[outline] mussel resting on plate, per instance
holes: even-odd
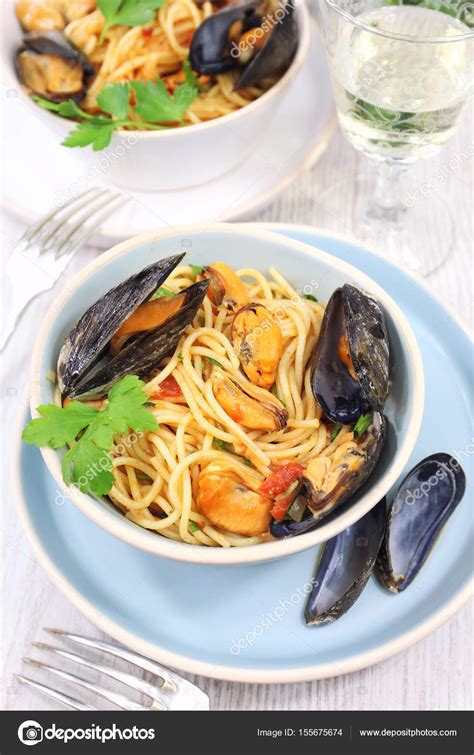
[[[308,599],[305,613],[306,623],[310,625],[321,625],[334,621],[347,612],[359,597],[373,572],[387,589],[395,593],[405,590],[419,573],[447,521],[460,502],[465,492],[466,480],[464,472],[457,460],[445,453],[436,453],[419,462],[408,474],[397,489],[392,503],[387,511],[385,498],[360,520],[326,543],[318,565],[313,588]]]
[[[175,295],[149,300],[183,258],[183,253],[165,259],[147,267],[109,291],[85,312],[69,334],[59,354],[57,369],[59,386],[62,394],[70,398],[95,399],[102,398],[116,381],[129,374],[145,377],[157,369],[162,359],[174,350],[181,336],[194,319],[207,291],[209,281],[201,281],[192,285]]]
[[[385,587],[397,593],[406,589],[416,577],[427,558],[443,527],[460,502],[465,492],[466,482],[465,474],[457,460],[445,453],[437,453],[426,458],[411,470],[400,485],[388,514],[385,535],[377,564],[377,575]]]
[[[308,625],[320,625],[330,623],[338,619],[354,604],[366,585],[374,569],[383,537],[386,511],[386,503],[384,499],[361,519],[325,544],[317,569],[312,590],[308,598],[305,611],[305,620]]]
[[[271,532],[274,537],[281,538],[294,536],[310,531],[326,516],[345,501],[352,497],[373,471],[382,451],[386,436],[387,419],[381,414],[375,412],[371,419],[371,423],[365,432],[364,442],[360,445],[353,439],[340,447],[331,462],[324,456],[309,461],[301,478],[301,484],[294,504],[301,503],[307,514],[298,522],[289,518],[271,524]]]
[[[313,359],[312,386],[314,395],[326,416],[336,423],[351,424],[369,410],[382,412],[389,389],[389,340],[383,312],[377,301],[354,286],[346,284],[334,292],[327,305]]]
[[[88,84],[95,73],[94,68],[83,53],[69,41],[61,31],[54,30],[46,32],[33,31],[24,35],[22,42],[15,55],[15,64],[20,81],[33,93],[53,102],[60,102],[70,99],[79,102],[85,95]]]
[[[193,38],[190,49],[190,62],[193,70],[201,74],[214,75],[233,70],[237,70],[236,89],[253,86],[265,79],[278,75],[289,66],[297,48],[298,34],[293,4],[284,0],[252,0],[229,5],[206,19],[198,28]]]

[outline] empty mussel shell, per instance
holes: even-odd
[[[312,360],[312,387],[315,398],[328,418],[337,423],[352,424],[370,409],[382,412],[389,389],[389,340],[383,312],[375,299],[349,284],[345,284],[342,288],[338,288],[331,297],[326,308],[317,345]]]
[[[460,502],[465,492],[466,482],[465,473],[456,459],[445,453],[436,453],[424,459],[411,470],[398,488],[387,518],[386,530],[377,565],[377,574],[383,585],[393,592],[401,592],[409,586],[418,574],[445,524]]]
[[[312,590],[308,598],[305,611],[306,624],[317,626],[333,622],[349,610],[359,597],[374,569],[383,537],[386,511],[386,503],[384,498],[361,519],[325,544],[317,569]]]

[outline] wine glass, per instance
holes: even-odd
[[[410,164],[422,158],[436,154],[455,132],[462,112],[473,90],[474,75],[473,42],[474,3],[457,0],[317,0],[317,8],[326,46],[340,125],[351,144],[367,156],[376,167],[370,174],[357,177],[359,197],[363,197],[366,206],[352,223],[356,235],[374,243],[401,263],[427,275],[445,261],[453,247],[445,239],[454,238],[454,223],[448,206],[432,193],[428,202],[418,202],[416,190],[409,193],[403,188],[404,174]],[[428,232],[434,223],[443,225],[443,243]]]

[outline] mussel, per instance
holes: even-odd
[[[352,442],[347,443],[345,448],[341,448],[341,455],[336,455],[333,461],[324,469],[325,457],[316,459],[314,466],[310,460],[303,475],[299,496],[303,498],[308,508],[308,514],[299,522],[288,519],[278,522],[272,522],[270,529],[272,535],[277,538],[291,537],[314,529],[322,519],[355,494],[372,472],[381,454],[387,434],[387,421],[383,414],[375,412],[372,418],[372,422],[367,431],[366,441],[363,448]],[[321,468],[315,469],[317,463]]]
[[[19,22],[25,31],[50,31],[55,29],[60,30],[64,29],[65,25],[65,20],[62,11],[57,2],[51,2],[47,0],[28,0],[27,2],[16,2],[16,14]]]
[[[312,590],[308,598],[305,610],[305,620],[308,625],[322,625],[335,621],[348,611],[358,598],[366,585],[374,569],[383,537],[386,512],[386,502],[384,498],[361,519],[325,544],[317,569]]]
[[[173,297],[166,297],[160,309],[160,300],[156,300],[156,306],[148,313],[149,306],[148,301],[183,258],[185,254],[179,254],[150,265],[109,291],[85,312],[69,334],[59,354],[57,369],[59,387],[63,395],[71,398],[94,399],[105,396],[112,384],[127,374],[133,374],[144,378],[157,369],[161,360],[173,351],[186,328],[193,320],[205,296],[209,282],[201,280]],[[141,306],[147,307],[147,313],[139,312]],[[176,304],[170,303],[169,298],[174,298]]]
[[[215,307],[223,306],[230,312],[235,312],[248,303],[248,297],[246,287],[237,275],[226,263],[220,262],[215,262],[210,265],[204,267],[198,277],[199,280],[209,280],[210,282],[207,295]]]
[[[436,453],[424,459],[411,470],[398,488],[388,515],[385,534],[377,565],[377,574],[383,585],[393,592],[398,593],[406,589],[416,577],[428,556],[443,527],[460,502],[465,492],[466,482],[465,473],[455,458],[445,453]]]
[[[317,345],[312,360],[312,388],[315,397],[327,417],[334,422],[346,425],[355,423],[361,415],[371,410],[382,413],[389,388],[389,340],[383,312],[377,301],[354,286],[346,284],[334,292],[327,305]]]
[[[231,340],[244,372],[252,383],[262,388],[270,389],[275,381],[276,374],[282,353],[282,335],[280,327],[271,314],[263,305],[251,303],[241,308],[233,318],[231,333]]]
[[[226,465],[220,462],[208,464],[200,473],[197,500],[198,509],[216,526],[235,533],[247,536],[261,535],[267,532],[270,519],[273,501],[260,492],[261,479],[250,470],[244,470],[231,463]]]
[[[217,402],[230,418],[244,427],[253,430],[279,431],[286,427],[288,419],[288,413],[278,398],[268,391],[233,376],[231,377],[218,369],[213,371],[212,380],[213,392]]]
[[[206,19],[198,28],[192,40],[190,50],[190,64],[197,73],[214,75],[233,70],[239,71],[235,84],[236,90],[255,85],[265,79],[281,73],[289,66],[296,50],[298,39],[297,26],[294,16],[294,6],[291,0],[246,0],[225,7]]]
[[[15,62],[17,73],[20,80],[31,92],[53,102],[59,102],[69,99],[79,102],[85,95],[87,87],[95,72],[94,68],[85,55],[67,39],[61,31],[55,30],[46,32],[33,31],[24,35],[22,42],[16,53]]]
[[[25,0],[16,2],[16,13],[19,23],[25,31],[50,31],[54,29],[61,30],[65,28],[66,24],[75,19],[80,18],[95,10],[96,6],[95,0],[54,0]]]

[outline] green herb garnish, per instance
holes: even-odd
[[[172,95],[169,94],[163,81],[159,80],[155,82],[149,81],[130,81],[130,87],[134,91],[136,99],[135,111],[144,122],[159,123],[176,122],[181,123],[186,111],[198,94],[198,89],[186,83],[178,85]]]
[[[221,363],[214,359],[210,357],[206,356],[205,359],[209,364],[222,368],[223,368],[223,365]]]
[[[369,427],[372,423],[372,413],[366,413],[368,414],[361,415],[355,425],[353,430],[355,438],[358,438],[366,432]]]
[[[105,20],[105,24],[99,42],[102,43],[109,29],[115,26],[121,25],[126,26],[137,26],[144,25],[153,20],[156,10],[164,5],[165,0],[97,0],[97,4]]]
[[[252,467],[253,466],[249,459],[246,458],[235,453],[233,449],[231,444],[215,437],[213,439],[212,446],[217,450],[228,453],[234,456],[247,466]]]
[[[68,485],[75,483],[82,492],[90,491],[96,495],[103,495],[109,492],[114,482],[114,477],[111,472],[112,462],[109,453],[116,434],[123,434],[130,430],[141,432],[157,429],[158,424],[154,416],[145,406],[148,401],[143,382],[136,376],[129,375],[120,380],[109,390],[107,407],[99,411],[79,401],[73,401],[64,408],[51,404],[37,407],[42,417],[31,420],[24,429],[22,439],[27,443],[39,447],[48,445],[56,449],[76,441],[62,459],[62,471],[64,482]]]
[[[203,270],[203,266],[195,265],[191,264],[190,266],[194,276],[196,276],[200,274]]]
[[[314,295],[310,294],[304,294],[303,297],[304,299],[312,301],[317,303],[318,301],[318,300]]]
[[[197,531],[201,530],[200,529],[199,525],[195,523],[196,522],[190,520],[188,523],[188,527],[191,532],[194,533]]]
[[[174,293],[168,289],[164,287],[159,287],[150,299],[150,301],[151,301],[167,296],[174,296]]]
[[[330,440],[331,442],[335,440],[343,426],[339,423],[335,423],[333,426],[330,436]]]
[[[184,357],[182,353],[178,353],[177,355],[177,359],[181,361],[183,361]]]
[[[53,103],[39,96],[33,96],[33,100],[43,108],[55,112],[63,118],[78,118],[78,123],[61,144],[67,147],[85,147],[91,144],[95,152],[107,147],[110,143],[113,133],[118,129],[129,127],[140,130],[162,130],[170,127],[165,124],[178,122],[182,124],[185,113],[200,91],[197,86],[192,86],[187,82],[179,85],[171,96],[160,79],[158,82],[137,82],[106,84],[97,96],[97,103],[104,114],[92,115],[84,111],[72,100],[59,103]],[[138,118],[130,119],[130,90],[134,92],[134,113]]]

